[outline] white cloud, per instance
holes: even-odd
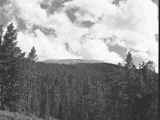
[[[99,59],[97,60],[105,61],[110,63],[114,63],[116,64],[120,62],[122,62],[122,58],[117,54],[113,52],[111,52],[109,51],[107,46],[106,45],[102,40],[97,39],[91,40],[93,39],[87,39],[89,40],[86,39],[82,46],[81,50],[80,51],[83,57],[86,58]]]
[[[72,54],[66,51],[65,46],[61,45],[63,44],[57,41],[53,41],[49,40],[52,39],[47,37],[39,30],[36,30],[34,34],[32,33],[25,33],[19,32],[18,35],[18,42],[19,40],[18,44],[22,49],[28,53],[31,50],[32,46],[36,46],[35,47],[37,51],[38,57],[41,59],[39,60],[54,59],[66,59],[71,58],[69,59],[74,58],[80,58],[80,57],[72,55]]]
[[[101,15],[103,15],[102,21],[101,21],[92,28],[92,33],[96,34],[97,37],[102,38],[115,35],[116,37],[117,35],[117,44],[122,45],[129,49],[134,49],[132,50],[138,51],[138,53],[146,54],[148,57],[146,58],[152,60],[158,64],[158,44],[155,39],[155,34],[158,33],[158,9],[156,5],[149,0],[137,0],[139,1],[133,0],[128,0],[124,5],[124,3],[118,8],[117,8],[109,3],[108,3],[110,7],[106,8],[102,8]],[[100,0],[95,4],[99,4],[97,3],[102,1]],[[143,54],[141,57],[144,58]],[[83,8],[86,9],[86,7]]]
[[[47,20],[47,15],[45,10],[43,10],[40,6],[40,2],[43,0],[13,0],[13,3],[18,10],[19,8],[19,17],[20,17],[25,20],[26,20],[28,24],[37,24],[45,26],[44,25],[46,24]]]
[[[132,49],[136,51],[135,56],[140,58],[145,59],[153,60],[158,67],[158,44],[154,37],[157,32],[158,34],[158,7],[150,0],[128,0],[124,3],[120,3],[119,8],[112,4],[113,0],[74,0],[66,3],[64,8],[59,11],[49,16],[47,15],[47,11],[39,6],[42,0],[12,0],[15,7],[18,11],[17,16],[25,20],[28,30],[25,32],[21,32],[18,34],[19,44],[26,52],[34,45],[38,47],[37,48],[39,54],[40,60],[56,58],[74,58],[95,59],[99,59],[108,62],[116,63],[122,61],[122,59],[117,53],[109,51],[107,44],[113,44],[112,40],[108,40],[107,43],[102,40],[102,38],[109,38],[113,36],[116,36],[114,43],[124,47],[128,49]],[[76,12],[77,21],[83,21],[87,20],[91,21],[95,23],[92,27],[88,28],[84,28],[72,23],[66,14],[64,10],[72,7],[77,7],[81,10]],[[51,36],[46,35],[38,29],[31,33],[27,32],[36,24],[45,27],[55,29],[57,37]],[[71,51],[68,51],[65,47],[66,42],[69,46]],[[81,37],[89,33],[89,38]]]

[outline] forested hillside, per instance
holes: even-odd
[[[104,63],[86,63],[64,64],[36,62],[37,58],[36,51],[34,47],[31,49],[30,53],[26,56],[17,45],[16,36],[16,30],[12,24],[7,26],[6,32],[3,32],[3,29],[0,29],[0,110],[22,113],[26,115],[33,115],[46,120],[51,120],[54,118],[61,120],[158,120],[158,75],[154,71],[153,62],[149,61],[140,65],[137,70],[132,61],[132,54],[128,53],[126,56],[126,62],[124,66]],[[0,113],[0,119],[4,115]]]
[[[157,94],[158,76],[154,73],[150,71],[144,70],[141,71],[136,69],[131,70],[127,73],[124,67],[119,66],[115,65],[102,63],[88,64],[83,63],[71,65],[57,64],[32,63],[25,61],[20,63],[18,77],[20,84],[20,100],[18,103],[20,111],[23,110],[29,112],[46,119],[50,116],[63,120],[104,120],[108,119],[113,120],[156,120],[157,104]]]

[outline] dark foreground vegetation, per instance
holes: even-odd
[[[50,64],[35,62],[36,58],[36,51],[34,46],[28,56],[24,58],[25,54],[21,52],[20,48],[16,47],[16,32],[12,24],[8,26],[7,31],[3,36],[0,33],[0,104],[0,109],[21,113],[28,115],[35,115],[46,120],[48,120],[52,117],[61,120],[158,120],[158,76],[152,69],[152,62],[148,62],[140,65],[139,69],[136,69],[132,62],[132,57],[130,53],[126,56],[126,64],[125,66],[102,63],[83,63],[67,65],[63,64]]]

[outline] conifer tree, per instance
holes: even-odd
[[[134,90],[135,90],[135,83],[136,79],[135,72],[135,67],[133,63],[133,60],[131,52],[128,52],[126,56],[125,63],[125,80],[124,89],[122,90],[124,95],[125,96],[126,96],[124,100],[127,104],[126,109],[128,109],[126,118],[124,119],[131,119],[132,114],[131,110],[132,112],[132,107],[131,109],[130,105],[133,101],[135,99],[133,99],[136,93]]]
[[[1,69],[1,104],[1,109],[6,109],[13,110],[14,107],[12,106],[14,105],[17,98],[17,94],[15,90],[16,90],[16,66],[21,59],[23,59],[25,54],[23,53],[19,47],[17,47],[17,31],[12,23],[8,25],[7,28],[6,32],[3,32],[4,35],[1,38],[0,61],[1,61],[0,64],[2,66]],[[3,38],[3,42],[2,40]]]
[[[3,27],[4,26],[0,25],[0,46],[1,48],[2,39],[3,31]]]
[[[38,59],[37,56],[35,47],[33,46],[31,50],[28,55],[28,59],[32,61],[36,61]]]
[[[1,96],[2,95],[2,89],[1,88],[2,88],[2,74],[1,74],[1,70],[3,66],[1,65],[1,63],[0,63],[0,107],[2,103],[1,103],[2,96]],[[1,52],[2,34],[3,34],[3,28],[2,25],[0,25],[0,58],[1,58],[1,54],[2,52]],[[0,61],[1,62],[1,61]]]
[[[126,63],[125,66],[128,70],[129,69],[133,68],[134,64],[133,65],[133,60],[131,52],[128,52],[128,53],[125,60]]]

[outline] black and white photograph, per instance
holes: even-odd
[[[159,80],[159,0],[0,0],[0,120],[159,120]]]

